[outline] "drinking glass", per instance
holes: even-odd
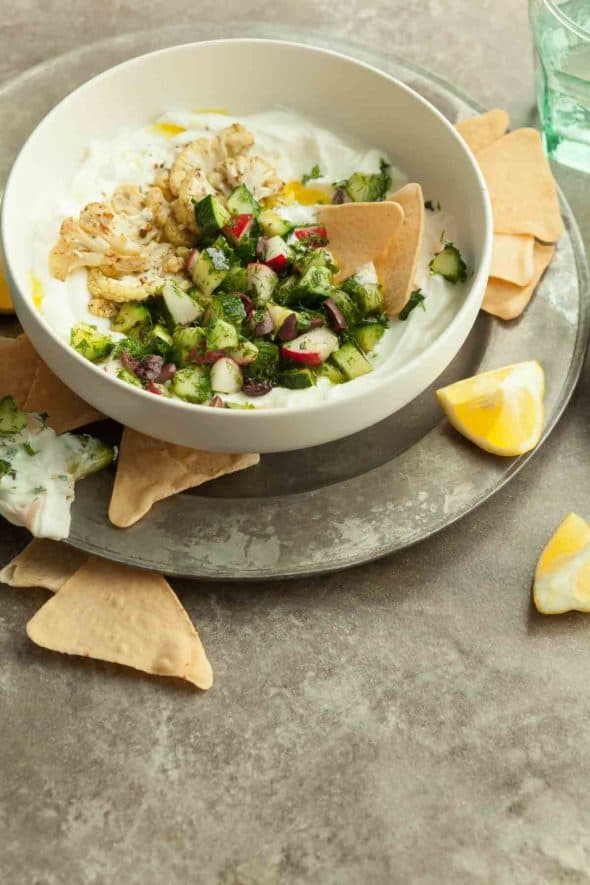
[[[537,99],[546,150],[551,158],[563,164],[590,173],[590,0],[529,0],[529,15],[534,44]]]

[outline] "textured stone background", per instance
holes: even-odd
[[[575,615],[543,620],[530,608],[530,581],[536,558],[556,522],[571,508],[590,517],[589,428],[590,389],[586,375],[555,434],[524,473],[475,514],[433,540],[386,561],[325,579],[257,587],[175,584],[200,630],[217,675],[215,689],[201,697],[181,687],[90,661],[64,659],[30,645],[23,624],[46,597],[41,591],[3,591],[0,609],[0,880],[9,885],[91,883],[344,883],[579,883],[590,881],[590,755],[590,621]],[[272,21],[331,30],[381,50],[390,49],[448,78],[485,105],[507,105],[516,124],[530,117],[533,80],[524,0],[441,0],[326,3],[212,2],[49,2],[8,0],[0,18],[0,82],[41,61],[94,39],[140,28],[197,20]],[[570,175],[560,177],[588,232],[588,186]],[[0,564],[24,545],[25,534],[0,525]]]

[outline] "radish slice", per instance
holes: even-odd
[[[281,347],[281,352],[284,357],[294,362],[310,366],[316,366],[322,364],[339,346],[339,341],[337,336],[327,328],[319,327],[308,331]]]

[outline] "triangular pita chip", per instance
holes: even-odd
[[[535,242],[534,237],[527,235],[505,234],[494,234],[492,260],[489,276],[509,282],[519,286],[524,286],[531,280],[534,272],[534,252]]]
[[[377,274],[382,285],[386,311],[390,318],[397,316],[407,303],[413,290],[417,264],[421,249],[424,227],[424,200],[421,185],[410,182],[393,195],[392,199],[402,206],[404,214],[404,221],[399,233],[384,255],[380,257],[376,263]]]
[[[55,376],[42,361],[26,336],[22,335],[17,338],[0,338],[0,398],[11,394],[22,409],[27,411],[48,413],[47,423],[58,433],[72,430],[101,419],[102,415],[81,399]]]
[[[117,471],[109,511],[109,517],[112,523],[119,527],[127,527],[136,522],[149,511],[154,503],[158,501],[226,474],[232,473],[257,464],[261,457],[257,454],[240,454],[212,453],[171,444],[146,436],[128,428],[124,428],[117,465]]]
[[[506,133],[510,122],[507,112],[501,109],[495,109],[459,122],[454,125],[473,153],[476,153],[494,142]]]
[[[88,559],[88,554],[62,543],[45,539],[34,539],[28,546],[0,571],[0,581],[14,587],[22,588],[27,587],[39,587],[55,592],[59,590],[66,582]]]
[[[334,278],[336,283],[353,274],[358,268],[369,262],[374,262],[388,249],[392,242],[399,234],[404,218],[403,210],[399,204],[391,201],[363,203],[348,203],[339,205],[321,206],[318,210],[318,221],[327,228],[328,245],[340,269]]]
[[[510,320],[519,316],[527,306],[540,279],[550,262],[555,251],[555,246],[535,243],[534,256],[534,273],[532,279],[526,286],[520,287],[504,281],[490,278],[487,286],[482,308],[486,312],[505,320]]]
[[[192,683],[203,690],[212,686],[212,671],[199,637],[180,601],[163,577],[91,557],[33,617],[27,624],[27,634],[37,645],[63,653],[94,658],[131,667],[151,674],[176,677]]]
[[[564,232],[555,184],[549,164],[542,147],[540,134],[535,129],[523,128],[511,132],[478,153],[477,159],[488,186],[492,207],[495,233],[530,234],[545,242],[556,242]]]

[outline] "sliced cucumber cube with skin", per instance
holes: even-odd
[[[143,326],[149,326],[151,323],[151,315],[149,310],[145,305],[132,302],[126,302],[120,306],[117,314],[111,321],[111,326],[112,330],[120,333],[127,334],[133,329]]]
[[[210,323],[220,319],[232,324],[239,330],[246,316],[246,309],[242,300],[237,294],[220,292],[213,297],[208,312],[208,318]]]
[[[201,252],[198,260],[193,268],[192,278],[200,293],[206,296],[210,296],[222,283],[230,270],[230,262],[228,257],[223,250],[213,246],[211,246]]]
[[[133,386],[137,387],[142,388],[143,386],[140,380],[135,373],[126,368],[122,368],[117,371],[117,378],[122,381]]]
[[[153,352],[167,358],[170,354],[173,344],[173,336],[162,324],[157,324],[150,330],[149,339]]]
[[[330,361],[330,359],[317,368],[316,373],[318,377],[326,377],[333,384],[337,384],[345,382],[347,380],[343,373]]]
[[[350,295],[341,289],[333,289],[330,295],[331,300],[336,304],[344,317],[349,327],[354,325],[360,320],[360,312],[355,302]]]
[[[250,213],[257,217],[260,213],[260,205],[251,193],[245,184],[241,184],[236,187],[227,200],[227,205],[228,209],[232,215],[238,215]]]
[[[291,296],[305,304],[318,304],[326,298],[330,297],[332,286],[332,273],[327,267],[317,266],[314,265],[308,268],[302,276]]]
[[[248,281],[248,290],[254,294],[257,305],[263,305],[270,301],[279,281],[277,274],[273,269],[265,264],[257,262],[249,264],[247,269]]]
[[[271,379],[275,377],[278,369],[280,353],[277,345],[264,339],[255,339],[254,343],[258,350],[256,358],[252,363],[243,368],[245,379],[254,381],[255,380]]]
[[[199,234],[200,241],[209,241],[215,238],[219,232],[230,220],[230,213],[223,205],[217,197],[210,194],[194,204],[195,218]]]
[[[221,357],[212,366],[210,375],[212,391],[216,393],[225,393],[227,394],[236,393],[241,390],[243,383],[243,377],[241,368],[234,360],[229,357]]]
[[[385,325],[381,323],[375,322],[373,323],[362,323],[356,326],[351,329],[352,334],[360,348],[366,353],[371,352],[377,345],[381,339],[385,331]]]
[[[228,356],[232,359],[239,365],[248,365],[254,362],[258,355],[258,346],[249,340],[245,340],[240,342],[236,348],[233,348],[228,351]]]
[[[444,242],[443,249],[436,254],[430,262],[429,267],[431,275],[440,275],[450,283],[465,282],[467,275],[467,266],[458,249],[452,242]]]
[[[370,283],[360,282],[356,275],[344,281],[341,285],[342,290],[349,294],[356,304],[361,315],[368,316],[382,313],[384,309],[384,301],[382,292],[379,283]]]
[[[290,275],[281,281],[273,293],[273,300],[280,304],[288,304],[296,300],[294,295],[298,282],[298,278],[294,275]]]
[[[316,377],[313,372],[308,369],[290,369],[277,373],[277,383],[281,386],[294,390],[305,389],[314,386],[316,382]]]
[[[28,423],[28,417],[26,413],[18,407],[12,396],[7,395],[0,399],[0,435],[3,436],[17,434],[23,431]]]
[[[345,342],[339,349],[332,353],[331,358],[336,367],[340,370],[347,380],[352,380],[373,371],[372,365],[360,351],[352,342]]]
[[[170,392],[179,398],[189,402],[199,404],[208,401],[211,395],[211,385],[209,369],[204,366],[195,366],[188,368],[184,368],[176,372],[170,384]]]
[[[268,209],[261,212],[259,218],[260,225],[265,236],[269,237],[278,236],[285,238],[293,229],[293,224],[273,210]]]
[[[296,260],[296,267],[299,272],[303,274],[310,268],[315,266],[322,267],[326,267],[333,273],[338,272],[338,267],[331,252],[327,248],[321,247],[304,253]]]
[[[202,305],[187,291],[183,290],[179,285],[172,280],[167,280],[162,287],[162,297],[165,309],[173,326],[178,325],[185,325],[201,318],[204,312]]]
[[[114,343],[109,335],[101,333],[95,326],[89,325],[84,323],[80,323],[73,327],[70,334],[70,342],[73,348],[88,360],[94,362],[98,362],[107,358],[113,349]]]
[[[382,201],[385,197],[391,185],[390,166],[386,161],[381,160],[380,167],[380,172],[375,174],[355,172],[344,185],[346,192],[351,200],[355,202],[367,202]]]
[[[193,360],[198,354],[206,349],[206,334],[204,329],[200,327],[185,327],[176,329],[173,335],[173,348],[172,353],[175,364],[181,366],[185,366]]]
[[[237,330],[234,325],[222,319],[217,319],[206,331],[207,351],[214,351],[223,350],[227,348],[236,348],[239,343],[239,338]]]
[[[248,271],[246,268],[235,266],[237,267],[231,267],[219,288],[224,291],[229,292],[246,292],[249,288],[249,278]]]

